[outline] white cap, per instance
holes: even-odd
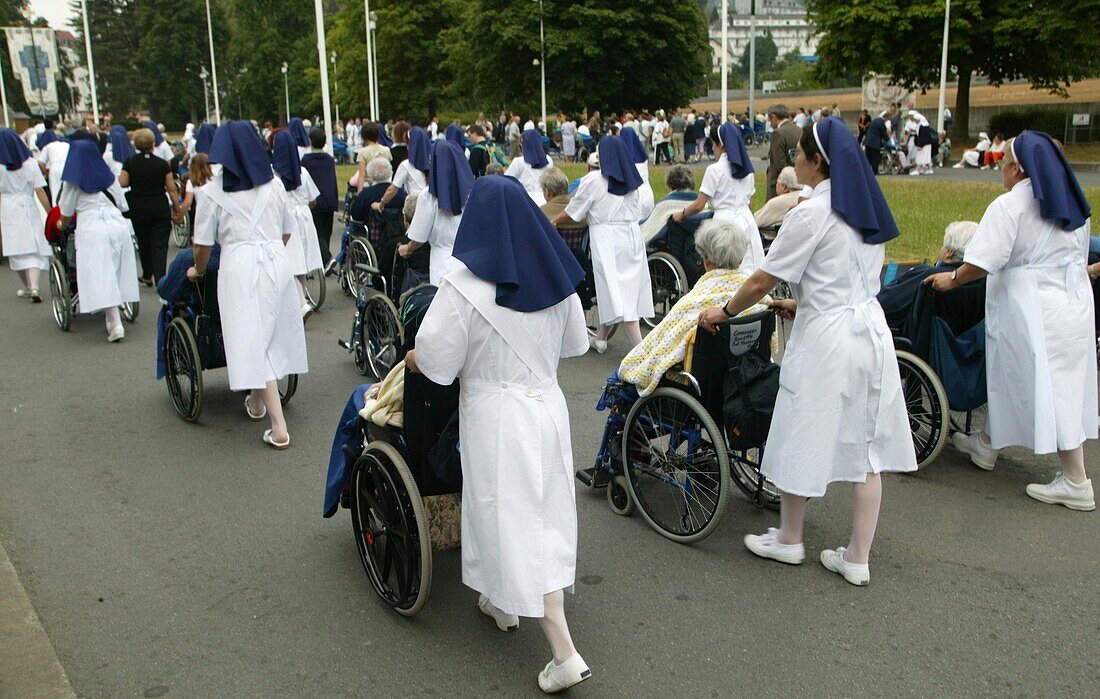
[[[593,151],[589,156],[587,160],[588,166],[597,169],[601,166],[600,165],[599,156],[597,151]]]

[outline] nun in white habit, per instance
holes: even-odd
[[[230,389],[249,392],[244,405],[249,418],[257,422],[269,416],[271,427],[263,434],[263,441],[277,450],[288,448],[290,441],[276,382],[290,374],[303,374],[308,370],[304,329],[285,246],[296,223],[281,182],[276,181],[265,151],[250,123],[230,120],[217,129],[209,154],[210,162],[221,164],[221,171],[195,192],[196,216],[194,233],[195,265],[187,274],[193,279],[203,277],[213,244],[222,243],[217,287]]]
[[[986,430],[975,435],[952,434],[952,443],[982,469],[993,470],[1000,449],[1016,444],[1039,454],[1057,453],[1062,469],[1049,484],[1028,484],[1026,494],[1036,500],[1081,511],[1095,510],[1094,489],[1085,472],[1083,442],[1097,437],[1097,376],[1093,294],[1086,271],[1091,209],[1065,157],[1048,134],[1026,130],[1008,143],[1001,166],[1003,183],[1008,192],[999,196],[987,209],[966,252],[964,264],[953,273],[932,275],[926,281],[942,292],[988,275],[986,290],[986,367],[989,398]]]
[[[868,560],[879,514],[882,471],[915,471],[915,456],[891,333],[877,299],[885,244],[899,232],[869,164],[844,121],[829,116],[803,130],[794,167],[799,181],[813,186],[813,195],[788,213],[764,263],[725,306],[704,310],[698,323],[707,330],[747,309],[782,280],[789,282],[794,298],[771,303],[784,316],[796,315],[779,377],[780,388],[760,471],[781,490],[780,528],[744,537],[745,544],[755,555],[798,565],[804,561],[803,523],[807,499],[823,496],[830,482],[854,482],[853,526],[849,545],[821,551],[822,566],[856,585],[867,585],[870,579]]]
[[[552,164],[552,160],[546,155],[542,140],[542,133],[533,128],[523,132],[521,138],[521,145],[522,157],[513,159],[506,171],[506,175],[516,178],[523,186],[536,205],[540,207],[546,203],[539,180],[544,168]]]
[[[583,354],[589,346],[582,308],[574,289],[584,275],[571,253],[520,184],[509,177],[483,177],[474,183],[453,249],[459,267],[445,276],[417,334],[416,347],[405,359],[410,368],[442,386],[460,379],[459,427],[463,458],[462,557],[463,582],[481,594],[478,607],[503,630],[514,630],[521,616],[538,618],[555,656],[537,678],[543,692],[558,692],[592,675],[573,645],[564,614],[562,593],[575,583],[577,528],[573,465],[567,403],[557,381],[559,359]]]
[[[62,231],[74,215],[79,215],[75,243],[79,304],[82,314],[104,311],[109,342],[116,342],[125,337],[118,306],[139,300],[135,252],[132,240],[132,226],[122,214],[130,210],[121,188],[103,159],[94,140],[76,140],[71,143],[62,177],[63,185],[58,204],[62,216],[57,227]]]
[[[678,221],[701,212],[709,205],[714,208],[714,219],[735,221],[740,229],[747,235],[747,251],[741,265],[741,271],[748,276],[760,268],[764,260],[764,252],[759,229],[751,209],[751,200],[755,191],[754,169],[737,125],[725,121],[715,132],[713,143],[717,160],[707,167],[697,198],[682,211],[673,214],[673,219]]]
[[[48,129],[37,139],[38,153],[36,158],[46,170],[50,188],[50,197],[53,204],[57,204],[61,188],[61,179],[69,149],[69,143],[63,139],[59,138],[52,129]]]
[[[273,167],[284,186],[288,204],[294,220],[290,227],[291,237],[286,246],[287,256],[291,272],[294,276],[303,318],[308,318],[312,311],[306,299],[303,283],[303,278],[312,271],[323,266],[311,210],[320,194],[319,190],[308,171],[301,167],[298,151],[293,135],[285,129],[274,134]]]
[[[626,126],[621,129],[620,136],[626,145],[642,180],[642,184],[639,188],[640,220],[649,217],[655,207],[655,198],[649,179],[648,155],[643,144],[632,126]]]
[[[149,129],[154,134],[154,147],[153,154],[170,163],[174,156],[171,146],[166,140],[162,131],[157,123],[151,120],[143,121],[143,127]]]
[[[49,208],[49,200],[45,192],[46,182],[37,163],[21,137],[11,128],[1,128],[0,133],[0,232],[3,244],[2,248],[12,269],[18,273],[24,287],[16,292],[19,297],[32,299],[36,303],[41,302],[38,284],[40,272],[49,268],[51,252],[43,230],[44,222],[43,211]]]
[[[583,177],[570,203],[553,221],[554,226],[588,220],[600,326],[592,343],[597,352],[606,352],[609,327],[622,322],[633,347],[642,341],[638,319],[650,317],[654,314],[651,286],[645,247],[638,222],[641,209],[639,189],[643,183],[625,144],[619,136],[605,136],[598,142],[599,170],[593,170]]]

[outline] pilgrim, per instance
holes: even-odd
[[[726,121],[714,133],[713,142],[716,155],[716,161],[707,167],[697,198],[682,211],[673,214],[674,221],[682,221],[685,217],[701,213],[709,203],[714,209],[714,218],[718,220],[732,220],[748,237],[748,248],[740,269],[748,276],[760,268],[764,260],[764,252],[759,230],[751,209],[751,200],[755,190],[754,169],[737,126]]]
[[[418,196],[415,213],[408,228],[407,235],[410,241],[399,246],[398,253],[406,258],[426,243],[430,246],[429,276],[431,285],[439,287],[447,274],[462,264],[452,257],[452,249],[462,218],[462,214],[474,182],[472,172],[461,148],[448,138],[433,145],[434,154],[431,160],[427,191]]]
[[[199,127],[195,140],[194,150],[196,154],[208,154],[216,132],[216,128],[208,122]]]
[[[942,292],[988,275],[986,290],[986,369],[989,398],[986,430],[974,435],[952,434],[952,443],[982,469],[993,470],[1000,450],[1016,444],[1039,454],[1057,453],[1062,469],[1049,484],[1028,484],[1026,494],[1038,501],[1084,511],[1095,510],[1094,490],[1084,467],[1083,441],[1097,437],[1096,347],[1093,295],[1086,268],[1089,241],[1091,209],[1066,158],[1048,134],[1034,131],[1026,131],[1009,141],[1002,162],[1002,181],[1008,191],[990,203],[965,253],[964,264],[953,272],[933,275],[926,281]]]
[[[56,206],[61,187],[61,176],[69,149],[69,145],[67,141],[58,137],[52,129],[47,129],[37,140],[38,151],[37,160],[45,168],[49,186],[49,192],[52,203]]]
[[[381,212],[392,198],[397,195],[399,189],[404,190],[407,195],[419,194],[427,187],[427,176],[430,165],[430,144],[427,132],[420,127],[413,127],[408,133],[408,157],[399,164],[395,170],[391,184],[383,194],[380,200],[371,205],[374,211]]]
[[[853,529],[848,546],[822,550],[820,559],[824,567],[855,585],[867,585],[870,579],[868,560],[881,502],[881,472],[916,470],[915,456],[891,333],[877,299],[886,242],[898,236],[898,229],[869,164],[844,121],[829,116],[802,130],[795,165],[798,181],[813,186],[811,197],[788,213],[765,261],[726,305],[701,312],[698,324],[713,332],[716,324],[736,315],[758,301],[781,280],[789,282],[794,299],[771,302],[774,309],[795,320],[780,372],[780,387],[760,471],[781,490],[780,527],[761,535],[747,535],[744,543],[755,555],[798,565],[804,561],[803,524],[807,498],[823,497],[830,482],[854,482]]]
[[[293,138],[298,151],[299,159],[310,151],[310,144],[308,132],[301,118],[295,117],[290,119],[286,128]]]
[[[152,120],[143,121],[143,127],[150,130],[153,134],[154,138],[154,143],[153,154],[159,157],[170,164],[175,156],[170,144],[166,140],[158,124]]]
[[[541,133],[533,128],[522,132],[521,145],[522,156],[513,159],[506,170],[506,174],[518,180],[538,207],[546,203],[539,180],[544,168],[553,163],[546,154],[543,146]]]
[[[274,134],[273,166],[285,189],[288,207],[294,219],[288,227],[291,237],[286,246],[287,260],[297,288],[302,317],[307,319],[313,310],[306,299],[303,283],[303,278],[312,271],[323,266],[319,242],[316,235],[311,210],[320,194],[309,172],[301,167],[294,136],[286,129]]]
[[[30,150],[20,136],[11,128],[2,128],[0,132],[0,191],[0,232],[3,254],[7,256],[11,268],[19,274],[23,287],[16,292],[20,298],[30,298],[36,303],[41,301],[38,285],[40,271],[49,268],[51,252],[43,232],[43,210],[51,207],[45,191],[46,181]]]
[[[642,341],[638,319],[652,316],[654,312],[646,252],[639,225],[641,206],[639,190],[642,180],[625,143],[617,136],[605,136],[600,140],[598,148],[598,170],[593,170],[584,176],[566,210],[553,219],[554,226],[588,220],[600,326],[592,345],[600,353],[606,352],[609,327],[617,323],[623,323],[633,347]]]
[[[61,216],[57,229],[63,230],[74,215],[79,215],[76,239],[76,265],[80,309],[83,314],[104,311],[109,342],[117,342],[125,336],[118,307],[123,303],[139,301],[139,295],[132,227],[123,215],[129,208],[121,187],[92,141],[79,140],[71,143],[62,178],[64,183],[58,204]]]
[[[117,178],[121,175],[124,163],[136,153],[124,126],[116,125],[110,129],[108,147],[104,154],[104,159],[113,175]]]
[[[297,223],[281,182],[276,182],[265,151],[250,124],[231,120],[218,128],[208,158],[222,168],[209,182],[196,190],[195,263],[188,276],[199,280],[205,273],[212,245],[222,244],[217,288],[230,386],[234,391],[249,391],[244,405],[249,418],[257,422],[269,416],[271,427],[263,433],[263,441],[276,449],[289,448],[290,440],[276,382],[290,374],[303,374],[308,370],[304,332],[299,304],[285,248]]]
[[[454,246],[455,267],[443,280],[417,334],[416,347],[405,360],[411,369],[444,386],[460,379],[459,433],[462,452],[462,577],[465,584],[480,593],[478,607],[504,631],[517,629],[520,616],[538,618],[554,654],[537,678],[541,690],[555,693],[589,678],[592,674],[573,644],[564,615],[564,591],[574,589],[576,567],[577,521],[568,406],[556,379],[560,358],[582,355],[589,347],[582,309],[575,288],[584,274],[568,248],[519,183],[508,177],[483,177],[474,182]]]
[[[652,212],[655,205],[654,193],[649,181],[648,153],[633,127],[627,126],[621,130],[620,135],[627,147],[642,179],[642,184],[639,188],[640,219],[646,219]]]

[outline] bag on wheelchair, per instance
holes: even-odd
[[[767,438],[778,392],[780,367],[751,351],[733,362],[727,371],[723,385],[724,397],[723,412],[728,429],[727,436],[730,448],[745,449],[762,446]]]

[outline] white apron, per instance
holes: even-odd
[[[125,303],[139,301],[139,292],[132,226],[116,206],[109,201],[104,193],[98,195],[100,206],[78,210],[75,239],[77,284],[80,313],[93,313]]]
[[[620,221],[590,225],[590,243],[600,323],[606,325],[652,317],[654,313],[651,284],[645,247],[638,223],[634,221]]]
[[[218,296],[227,365],[231,390],[237,391],[264,388],[268,381],[279,380],[290,374],[304,374],[308,371],[305,339],[298,298],[282,240],[268,238],[259,227],[260,216],[270,201],[273,188],[262,187],[252,213],[248,211],[229,194],[218,188],[207,188],[210,198],[231,215],[248,222],[247,239],[222,245],[218,278]]]
[[[461,353],[460,436],[463,459],[462,555],[463,583],[487,596],[493,604],[505,612],[530,617],[543,617],[543,595],[562,589],[570,590],[576,578],[577,527],[574,476],[567,402],[555,379],[559,350],[533,337],[531,320],[564,324],[562,353],[577,354],[568,346],[579,333],[583,346],[587,343],[579,301],[575,294],[561,303],[568,305],[535,312],[544,318],[524,314],[524,321],[516,322],[517,312],[497,305],[495,285],[482,281],[465,269],[447,275],[454,294],[463,298],[512,351],[500,357],[500,365],[489,363],[488,357],[476,367],[465,366],[468,343],[486,340],[484,328],[468,334],[467,343],[456,342],[449,348],[441,327],[429,329],[435,343],[422,342],[426,361],[454,362],[447,354]],[[521,384],[502,381],[501,376],[529,376],[534,379]],[[441,321],[453,322],[444,309],[433,306]]]
[[[746,252],[739,269],[747,276],[751,276],[763,263],[765,255],[759,229],[751,210],[747,207],[740,207],[735,209],[719,209],[715,211],[713,219],[718,220],[727,220],[735,222],[747,236],[747,243]]]
[[[286,246],[286,251],[288,262],[292,275],[303,276],[315,269],[320,269],[323,265],[311,211],[307,203],[303,203],[302,199],[295,194],[296,190],[286,192],[288,207],[294,218],[290,238]]]
[[[1097,435],[1097,377],[1093,298],[1087,276],[1083,252],[1060,260],[1041,262],[1044,249],[1057,228],[1049,226],[1031,253],[1029,265],[1006,268],[988,276],[986,291],[986,342],[988,401],[987,430],[995,450],[1014,445],[1023,446],[1039,454],[1072,449]],[[1075,232],[1057,231],[1061,235],[1087,236],[1087,226]],[[1080,250],[1086,249],[1087,243],[1082,239]]]

